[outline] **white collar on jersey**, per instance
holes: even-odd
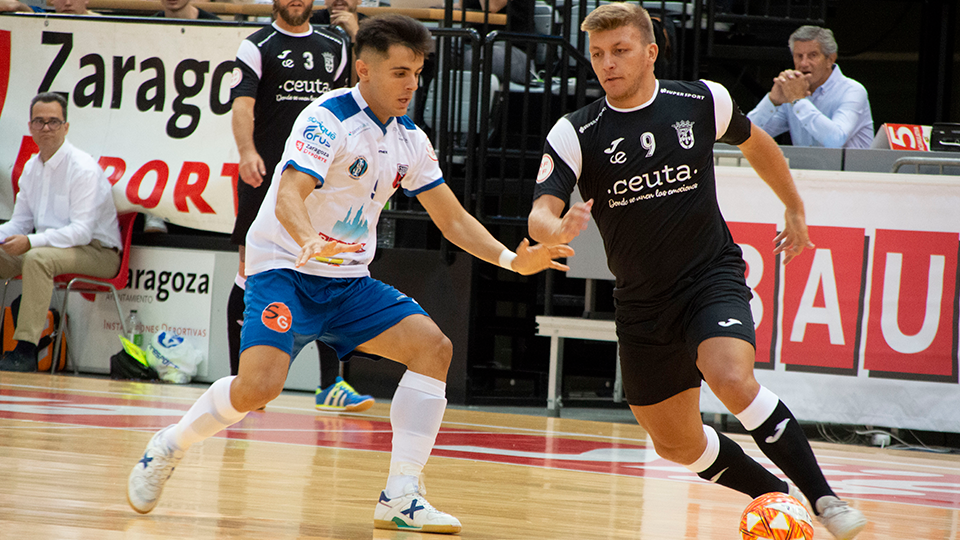
[[[642,104],[635,107],[626,109],[622,108],[618,108],[611,105],[607,99],[605,98],[606,105],[611,109],[617,112],[631,112],[645,108],[651,105],[654,101],[659,93],[659,81],[657,78],[656,82],[654,92],[651,98],[646,102]]]

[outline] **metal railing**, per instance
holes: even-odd
[[[960,157],[956,158],[911,157],[903,157],[896,160],[891,171],[893,173],[898,173],[901,168],[905,166],[914,166],[916,174],[922,174],[921,167],[937,167],[940,175],[951,174],[944,171],[946,167],[955,168],[960,172]]]

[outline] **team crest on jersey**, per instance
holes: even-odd
[[[399,186],[402,180],[408,172],[408,165],[404,164],[398,164],[398,168],[397,173],[392,186],[395,190]]]
[[[368,161],[362,156],[358,156],[349,168],[348,170],[350,175],[353,179],[358,179],[367,172],[368,166]]]
[[[679,142],[682,148],[689,149],[693,147],[695,142],[694,139],[693,128],[694,122],[686,120],[688,121],[679,121],[671,126],[677,131]]]
[[[328,73],[332,73],[334,70],[334,55],[329,52],[323,52],[322,55],[324,62],[324,67]]]

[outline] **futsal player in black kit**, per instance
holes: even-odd
[[[272,174],[282,155],[284,144],[300,112],[313,101],[332,89],[348,86],[351,74],[346,40],[336,32],[325,28],[314,28],[310,23],[312,3],[299,0],[273,0],[276,21],[246,37],[238,49],[232,89],[232,126],[240,156],[239,171],[240,179],[237,183],[238,213],[230,242],[239,246],[240,268],[228,301],[227,316],[231,374],[238,374],[241,323],[243,319],[245,280],[245,241],[248,229],[256,216],[270,185]],[[316,394],[316,406],[319,410],[358,412],[368,409],[374,402],[373,397],[359,394],[339,376],[339,363],[336,352],[318,340],[321,378]]]
[[[822,524],[838,539],[852,539],[868,524],[863,514],[835,496],[825,479],[800,425],[775,394],[759,385],[753,374],[755,335],[741,250],[734,242],[718,207],[713,161],[714,141],[736,145],[786,206],[784,230],[776,238],[774,252],[783,255],[785,264],[810,247],[803,206],[784,158],[773,140],[744,117],[723,86],[712,82],[658,81],[653,74],[657,51],[648,12],[633,4],[615,3],[594,9],[580,27],[589,34],[591,63],[607,96],[559,120],[548,135],[529,221],[530,236],[541,243],[566,244],[581,232],[592,213],[602,236],[610,270],[615,276],[616,324],[625,392],[635,418],[649,434],[660,457],[682,464],[703,478],[755,497],[770,492],[795,490],[746,455],[735,442],[702,423],[699,407],[701,377],[751,434],[760,448],[805,495]],[[575,186],[585,200],[562,213]]]

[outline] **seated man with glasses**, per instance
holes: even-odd
[[[31,100],[29,130],[40,152],[27,162],[19,179],[19,190],[10,221],[0,226],[0,279],[22,275],[23,291],[14,336],[16,347],[0,358],[0,370],[28,372],[37,370],[37,344],[43,329],[53,290],[53,280],[56,275],[74,273],[106,278],[115,276],[119,268],[121,239],[111,188],[104,172],[90,155],[75,148],[65,139],[69,129],[66,100],[56,93],[41,93]]]

